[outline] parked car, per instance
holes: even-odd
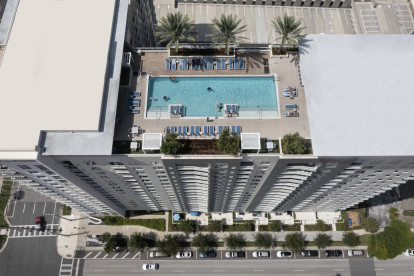
[[[362,250],[348,250],[348,256],[362,256],[364,255],[364,251]]]
[[[193,254],[191,253],[193,252],[180,252],[176,254],[176,258],[191,258]]]
[[[325,256],[328,257],[332,257],[330,256],[337,257],[342,255],[342,251],[340,250],[326,250],[325,252]]]
[[[163,253],[158,251],[151,251],[149,254],[150,257],[152,258],[165,257],[169,257],[169,255]]]
[[[314,250],[302,250],[301,253],[302,256],[307,257],[317,257],[319,255],[318,251]]]
[[[410,249],[408,251],[407,249],[404,253],[405,256],[414,256],[414,250]]]
[[[286,258],[294,256],[292,255],[294,254],[290,251],[279,251],[276,253],[277,257],[282,258]]]
[[[44,231],[46,227],[46,224],[45,217],[41,216],[40,217],[36,217],[35,222],[35,229],[40,231]]]
[[[205,253],[200,252],[200,258],[215,258],[216,256],[217,255],[215,251],[208,251]]]
[[[237,252],[233,251],[234,252],[226,252],[225,255],[226,258],[235,258],[242,257],[246,256],[244,254],[244,252],[240,251],[241,252]]]
[[[253,251],[252,254],[253,257],[256,258],[269,258],[270,256],[270,251]]]
[[[159,264],[155,263],[156,264],[143,264],[142,267],[143,270],[158,270],[159,268]]]

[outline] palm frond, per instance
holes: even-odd
[[[303,26],[301,28],[302,19],[296,20],[294,16],[289,16],[284,13],[283,18],[279,16],[271,22],[274,28],[276,33],[281,36],[274,40],[278,40],[281,39],[282,41],[280,45],[281,50],[286,42],[291,48],[293,45],[297,45],[302,38],[301,33],[307,28]]]

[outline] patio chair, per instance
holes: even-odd
[[[138,107],[140,106],[140,103],[138,102],[128,102],[128,104],[129,106]]]
[[[184,66],[183,59],[179,59],[179,70],[183,70],[184,68]]]
[[[240,70],[244,70],[244,60],[242,57],[240,60]]]
[[[174,114],[175,110],[173,105],[171,105],[170,108],[170,115],[173,114]]]
[[[196,126],[195,129],[195,131],[196,135],[200,135],[201,127],[200,126]]]
[[[209,70],[213,70],[213,61],[214,60],[210,59],[208,61],[208,68]]]
[[[221,59],[217,59],[216,62],[216,68],[217,70],[221,70],[222,68]]]
[[[226,105],[226,114],[228,115],[232,114],[231,113],[230,105]]]
[[[171,133],[174,134],[175,132],[175,126],[171,126],[170,129]]]
[[[177,68],[176,59],[172,59],[171,64],[171,70],[177,70]]]
[[[168,125],[165,129],[165,133],[168,134],[170,133],[170,128]]]
[[[176,113],[177,115],[181,115],[181,106],[176,106]]]
[[[237,70],[239,69],[239,59],[236,58],[234,62],[234,69]]]
[[[188,70],[188,60],[186,59],[185,58],[183,63],[184,65],[184,70]]]
[[[206,135],[210,134],[209,133],[208,130],[208,126],[204,126],[203,134]]]
[[[183,135],[187,135],[188,134],[187,130],[187,126],[182,126],[182,133]]]
[[[196,127],[192,126],[190,128],[190,135],[195,135],[195,128]]]
[[[178,130],[177,133],[178,135],[182,135],[182,126],[178,126]]]
[[[236,129],[236,133],[239,135],[241,135],[241,126],[237,126]]]
[[[201,70],[201,59],[197,59],[196,62],[196,70]]]
[[[295,104],[291,105],[285,105],[285,109],[297,109],[297,105]]]
[[[171,70],[170,63],[170,61],[167,57],[166,62],[166,68],[164,69],[168,70]]]
[[[207,66],[210,65],[207,63],[209,63],[207,59],[204,59],[203,65],[204,69],[204,70],[208,70],[211,69]]]
[[[135,109],[130,109],[132,108],[128,109],[128,112],[134,114],[139,114],[139,110]]]
[[[229,58],[229,69],[231,70],[235,69],[234,68],[233,58]]]
[[[233,114],[237,114],[238,113],[237,110],[237,105],[233,105],[231,106],[232,108],[232,112]]]
[[[223,130],[223,126],[218,126],[218,132],[217,132],[219,136],[221,134]]]
[[[224,70],[226,69],[226,62],[224,58],[222,58],[221,61],[221,69]]]
[[[214,135],[215,134],[214,127],[215,126],[209,126],[209,133],[210,135]]]
[[[196,63],[195,59],[192,59],[192,64],[191,62],[192,70],[196,70]]]
[[[236,133],[236,126],[232,125],[234,126],[231,126],[231,133]]]

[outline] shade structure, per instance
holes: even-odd
[[[174,220],[180,220],[181,218],[179,214],[174,214],[173,217]]]

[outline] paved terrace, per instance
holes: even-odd
[[[205,71],[185,70],[169,71],[165,70],[165,58],[167,58],[167,52],[147,52],[140,57],[134,56],[135,68],[136,64],[141,64],[143,72],[150,75],[167,75],[171,76],[188,75],[261,75],[277,74],[278,100],[280,118],[276,119],[267,119],[251,118],[247,119],[239,118],[210,117],[208,123],[205,117],[198,119],[175,118],[165,119],[145,119],[145,113],[146,91],[147,83],[146,76],[142,77],[135,76],[130,89],[126,88],[120,89],[119,95],[117,115],[117,123],[114,140],[132,140],[128,130],[134,125],[138,125],[147,133],[163,133],[166,126],[191,125],[208,126],[212,125],[216,127],[216,132],[219,125],[227,126],[238,125],[242,126],[242,132],[249,133],[259,132],[262,138],[278,139],[289,133],[299,132],[303,137],[308,138],[310,135],[304,89],[300,86],[298,70],[296,63],[298,56],[294,55],[285,58],[271,57],[269,50],[264,52],[246,53],[237,53],[237,56],[245,59],[246,63],[245,70],[209,70]],[[131,114],[127,113],[127,100],[128,98],[127,91],[142,91],[141,101],[140,114]],[[297,104],[300,117],[285,117],[285,104]],[[298,96],[293,99],[282,96],[283,89],[289,86],[295,86],[298,90]],[[265,74],[263,59],[269,59],[269,74]],[[141,134],[133,139],[138,140],[142,139]],[[203,138],[201,135],[195,139]]]

